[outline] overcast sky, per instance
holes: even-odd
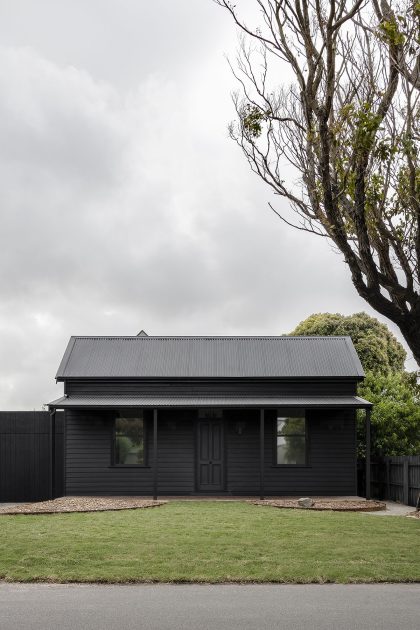
[[[289,332],[312,312],[339,312],[347,314],[370,309],[356,294],[343,261],[322,239],[300,233],[282,224],[267,207],[271,194],[248,169],[240,152],[228,138],[227,125],[234,114],[229,92],[235,87],[224,56],[235,52],[236,32],[227,15],[210,0],[67,0],[17,0],[0,4],[0,167],[1,171],[0,292],[0,409],[36,409],[61,394],[62,386],[54,384],[55,373],[70,335],[132,335],[144,329],[150,334],[251,334],[275,335]]]

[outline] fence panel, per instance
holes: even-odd
[[[52,468],[51,453],[51,431],[50,414],[46,411],[39,411],[25,412],[13,411],[15,412],[0,412],[0,502],[6,502],[35,501],[49,498],[51,493]],[[59,411],[56,415],[55,434],[55,462],[53,463],[55,472],[55,496],[62,496],[64,489],[63,467],[64,455],[64,413]]]
[[[382,499],[387,499],[405,504],[405,505],[416,506],[420,491],[420,455],[413,456],[399,456],[376,458],[371,463],[371,497]],[[365,496],[365,462],[360,460],[358,463],[358,491],[361,496]]]

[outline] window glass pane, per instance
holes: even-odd
[[[277,441],[277,464],[300,465],[304,465],[306,460],[305,455],[306,448],[305,441],[305,437],[299,436],[278,436]]]
[[[306,440],[305,417],[277,417],[277,464],[282,465],[304,465],[306,462]]]
[[[278,434],[288,434],[286,435],[295,434],[305,434],[305,417],[283,417],[277,419],[277,428]]]
[[[145,463],[144,442],[144,421],[142,417],[120,417],[115,419],[115,464],[126,465],[142,465]]]

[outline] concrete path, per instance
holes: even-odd
[[[418,630],[420,626],[420,585],[216,585],[113,585],[105,586],[83,585],[21,585],[0,583],[0,630],[134,630],[377,630]]]
[[[386,509],[377,511],[367,512],[361,512],[361,513],[370,515],[383,516],[405,516],[415,511],[415,507],[413,507],[391,501],[383,501],[386,505]]]

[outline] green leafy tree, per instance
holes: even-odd
[[[365,372],[371,371],[383,374],[404,370],[404,362],[406,358],[406,353],[403,347],[385,325],[364,312],[360,312],[352,315],[346,316],[340,314],[322,313],[313,314],[299,324],[291,334],[299,336],[312,335],[340,336],[346,335],[351,337]]]
[[[214,0],[231,16],[241,34],[237,60],[231,67],[240,88],[234,99],[237,117],[230,127],[230,135],[242,150],[252,171],[260,177],[276,197],[284,200],[280,210],[269,206],[288,225],[326,238],[346,262],[355,290],[377,312],[397,324],[420,367],[420,2],[416,0],[254,0],[248,1]]]
[[[373,456],[414,455],[420,454],[420,388],[416,383],[415,375],[402,372],[385,375],[369,372],[366,376],[365,380],[359,387],[359,394],[373,403],[372,420],[372,451]],[[365,457],[365,437],[364,422],[360,421],[358,427],[359,456]]]
[[[319,313],[310,316],[299,324],[291,334],[299,336],[326,335],[338,336],[349,335],[352,339],[366,373],[365,379],[358,387],[358,394],[373,403],[372,420],[372,438],[371,453],[375,456],[420,454],[420,391],[415,373],[411,374],[404,371],[405,350],[385,325],[365,313],[359,313],[349,316],[344,316],[339,314]],[[358,422],[358,448],[360,457],[365,457],[365,422],[360,416]]]

